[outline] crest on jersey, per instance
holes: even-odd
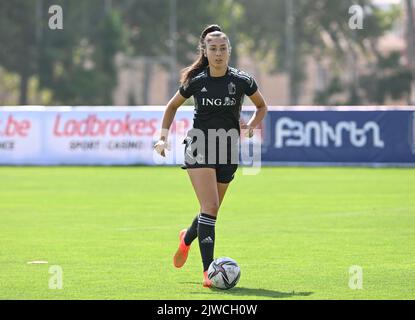
[[[229,96],[230,95],[235,95],[236,93],[236,87],[234,83],[232,82],[231,81],[228,85]]]

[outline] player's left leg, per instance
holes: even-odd
[[[185,229],[180,232],[184,232],[184,239],[183,239],[186,246],[190,246],[193,241],[197,238],[197,230],[199,215],[201,214],[198,214],[194,219],[188,229]],[[219,207],[221,205],[229,185],[229,183],[217,183],[218,194],[219,198]],[[202,212],[201,208],[199,212]]]
[[[219,205],[221,205],[223,201],[225,195],[229,185],[229,183],[219,183],[218,181],[217,186],[219,198]]]

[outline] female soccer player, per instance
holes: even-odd
[[[175,95],[168,103],[163,117],[161,135],[159,140],[154,146],[156,151],[164,157],[168,142],[168,132],[178,108],[190,97],[194,97],[195,107],[193,128],[187,133],[185,151],[185,165],[181,168],[186,168],[200,205],[200,213],[194,219],[189,228],[179,232],[179,247],[173,259],[174,266],[178,268],[182,267],[186,261],[192,241],[198,238],[203,265],[203,287],[210,287],[211,283],[207,275],[207,270],[214,257],[215,227],[216,218],[229,184],[233,179],[239,163],[229,159],[232,150],[239,142],[240,129],[245,129],[248,136],[252,137],[254,128],[258,126],[265,116],[267,111],[267,107],[254,79],[246,73],[237,69],[228,66],[231,50],[230,40],[218,25],[210,25],[203,30],[199,40],[199,56],[193,64],[182,71],[181,86]],[[246,94],[256,106],[256,111],[246,125],[240,122],[240,113],[243,99]],[[236,133],[236,141],[219,135],[219,139],[225,139],[225,152],[222,148],[215,147],[216,153],[210,147],[212,141],[216,142],[216,137],[210,138],[212,129]],[[197,142],[203,143],[203,139],[207,144],[203,150]],[[225,156],[227,162],[221,161],[221,153]],[[201,153],[193,147],[200,147]],[[205,135],[201,138],[200,133]]]

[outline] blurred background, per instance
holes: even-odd
[[[415,55],[414,0],[45,0],[0,0],[0,245],[0,299],[177,299],[217,300],[240,299],[415,299]],[[174,271],[171,258],[177,247],[177,234],[201,208],[185,170],[179,169],[184,160],[184,140],[194,121],[193,98],[177,112],[169,134],[171,149],[163,159],[152,148],[159,138],[165,106],[179,86],[180,71],[195,60],[200,32],[210,23],[220,24],[232,42],[231,65],[253,74],[270,108],[252,140],[241,135],[240,169],[221,208],[216,255],[233,257],[243,269],[239,286],[232,291],[207,291],[200,285],[201,267],[197,252],[188,260],[185,272]],[[243,108],[241,118],[248,122],[255,107]],[[252,245],[253,238],[262,246]]]
[[[199,35],[205,26],[212,23],[221,25],[230,38],[233,48],[231,64],[252,74],[256,79],[269,105],[392,105],[396,106],[415,105],[415,49],[414,8],[412,0],[335,1],[329,0],[224,0],[196,1],[174,0],[91,0],[81,1],[57,0],[0,0],[0,105],[44,105],[48,106],[71,105],[113,105],[117,106],[140,105],[165,105],[179,85],[180,70],[195,60]],[[53,14],[48,11],[51,5],[61,5],[63,16],[63,29],[51,30],[48,24]],[[350,8],[359,4],[363,14],[360,27],[356,11]]]

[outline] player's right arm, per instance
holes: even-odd
[[[168,147],[168,133],[171,125],[173,121],[178,108],[184,103],[187,99],[181,95],[178,90],[176,93],[168,103],[165,111],[163,116],[161,133],[158,142],[154,146],[155,150],[164,157],[165,155],[165,151]]]

